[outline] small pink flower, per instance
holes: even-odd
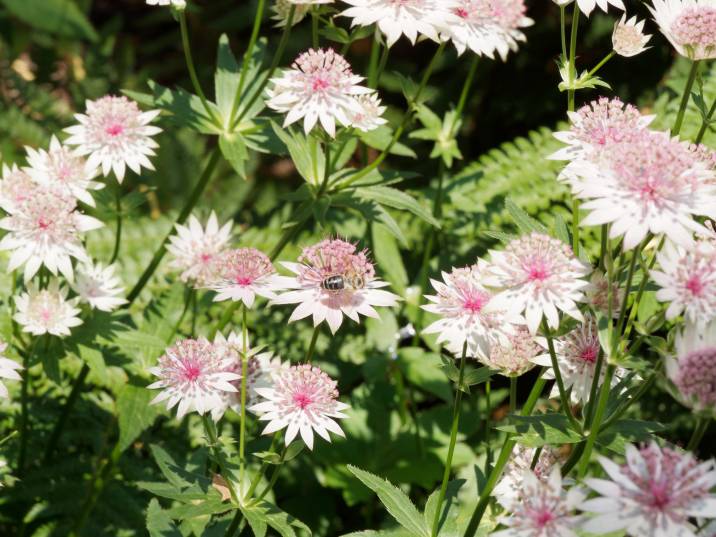
[[[711,0],[653,0],[653,5],[650,9],[661,31],[674,47],[678,53],[692,60],[716,59],[716,7]]]
[[[313,449],[313,431],[330,443],[329,431],[343,437],[343,432],[334,419],[348,417],[342,412],[350,407],[338,400],[338,392],[336,388],[336,382],[317,367],[304,364],[275,370],[273,377],[274,383],[270,388],[257,388],[256,392],[266,400],[253,406],[249,409],[260,414],[260,420],[269,422],[261,434],[271,434],[286,427],[285,444],[290,444],[299,433],[309,449]]]
[[[253,306],[256,295],[271,299],[277,298],[276,291],[283,290],[287,279],[277,275],[275,270],[268,256],[254,248],[241,248],[226,251],[219,256],[216,265],[214,280],[208,284],[210,288],[218,293],[213,301],[221,301],[225,300],[242,301],[249,309]]]
[[[714,412],[716,408],[716,319],[707,324],[686,321],[684,329],[677,333],[675,345],[676,355],[666,358],[666,373],[676,389],[674,396],[685,405],[698,411]]]
[[[325,320],[334,334],[341,325],[344,315],[359,323],[359,315],[380,318],[373,306],[382,306],[391,307],[396,305],[399,297],[381,289],[389,284],[376,278],[374,265],[369,261],[365,251],[358,252],[354,244],[338,239],[329,239],[304,249],[297,263],[281,263],[297,276],[286,280],[286,287],[293,290],[281,294],[271,302],[275,304],[299,304],[290,317],[289,322],[312,316],[315,327]]]
[[[538,343],[536,338],[525,327],[520,326],[514,334],[509,335],[506,342],[498,342],[492,345],[489,356],[485,359],[479,359],[485,365],[497,371],[501,374],[508,377],[517,377],[522,375],[532,369],[535,365],[535,361],[538,356],[542,354],[543,350]]]

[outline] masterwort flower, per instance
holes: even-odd
[[[64,143],[77,146],[79,154],[88,156],[88,166],[93,167],[100,167],[104,176],[108,176],[112,170],[118,182],[122,183],[127,166],[136,173],[140,173],[142,167],[153,170],[153,166],[148,157],[154,155],[154,149],[159,145],[151,138],[162,130],[149,123],[159,115],[159,110],[141,112],[137,103],[124,97],[108,95],[96,100],[86,102],[86,113],[74,115],[79,123],[64,130],[71,135]]]
[[[603,272],[599,270],[595,270],[590,279],[590,287],[587,292],[587,303],[596,311],[608,316],[610,311],[609,281],[607,275]],[[611,287],[611,315],[615,318],[619,316],[622,301],[624,298],[625,290],[619,286],[619,281],[613,281]]]
[[[649,7],[662,33],[670,42],[679,54],[693,60],[716,59],[716,2],[712,0],[653,0],[653,7]]]
[[[226,408],[224,396],[225,392],[237,392],[234,382],[241,376],[232,370],[237,362],[237,352],[229,346],[221,344],[216,345],[203,338],[182,340],[166,350],[165,354],[159,358],[157,366],[148,370],[160,379],[146,387],[150,389],[161,389],[160,393],[152,400],[151,404],[167,401],[167,410],[177,406],[177,416],[181,419],[187,412],[195,411],[202,415],[210,413],[215,421],[219,420]]]
[[[683,330],[677,333],[675,345],[676,355],[666,359],[666,371],[676,390],[676,398],[686,405],[698,411],[716,411],[716,320],[706,325],[698,324],[687,321]]]
[[[596,319],[592,315],[587,315],[581,324],[563,337],[554,340],[555,353],[563,380],[565,389],[571,388],[571,399],[575,404],[581,402],[586,403],[589,399],[600,350],[600,344]],[[544,353],[533,360],[535,364],[550,368],[545,374],[545,378],[553,379],[555,378],[550,355]],[[605,375],[605,368],[601,369],[598,385],[602,385]],[[558,387],[554,385],[550,397],[559,397]],[[613,376],[612,385],[617,384],[619,374]],[[547,349],[547,342],[543,341],[543,347]]]
[[[693,219],[694,215],[716,218],[716,186],[713,182],[714,173],[690,151],[686,145],[670,138],[667,133],[642,130],[632,139],[612,144],[598,162],[586,159],[571,163],[569,176],[565,178],[576,197],[585,201],[580,207],[589,213],[581,223],[587,227],[611,223],[610,238],[623,237],[623,248],[628,251],[644,240],[650,232],[656,235],[664,234],[675,243],[687,247],[693,244],[693,233],[705,233],[705,227]]]
[[[81,233],[102,227],[101,222],[76,210],[76,200],[66,194],[40,189],[32,192],[32,196],[18,204],[10,215],[0,220],[0,228],[9,231],[0,242],[0,250],[11,250],[12,253],[7,270],[12,271],[24,264],[24,276],[26,281],[33,277],[43,264],[55,276],[59,270],[70,282],[73,278],[72,256],[82,262],[88,260],[81,238]]]
[[[278,276],[268,256],[255,248],[240,248],[226,251],[217,258],[213,279],[208,286],[217,293],[213,301],[222,301],[227,300],[242,301],[248,309],[253,306],[256,295],[275,300],[277,291],[284,290],[289,278]]]
[[[620,20],[615,24],[612,36],[613,51],[624,57],[633,57],[643,52],[648,49],[647,44],[652,37],[644,33],[644,27],[645,21],[637,21],[636,15],[627,20],[625,13]]]
[[[585,14],[588,18],[596,6],[606,13],[610,4],[615,7],[624,11],[625,7],[622,0],[577,0],[577,4],[581,12]],[[573,2],[575,0],[554,0],[555,3],[560,6],[564,6]]]
[[[478,358],[483,364],[507,377],[518,377],[532,369],[535,365],[534,360],[543,353],[543,349],[538,343],[536,338],[523,326],[519,326],[514,334],[508,336],[507,342],[498,342],[492,345],[488,358]]]
[[[511,510],[523,500],[525,491],[524,482],[525,473],[531,470],[532,463],[536,452],[535,448],[530,448],[517,443],[499,481],[493,491],[493,495],[499,504],[507,510]],[[562,458],[557,450],[545,445],[540,452],[533,473],[541,481],[546,481],[554,468],[558,467]]]
[[[584,279],[591,273],[591,267],[576,257],[569,246],[559,240],[544,234],[535,232],[514,240],[502,251],[491,251],[492,261],[488,268],[485,284],[502,290],[502,298],[518,313],[524,312],[530,333],[535,334],[544,315],[550,327],[554,329],[559,326],[558,309],[578,320],[584,320],[576,303],[585,301],[584,291],[590,286]]]
[[[22,376],[16,371],[23,369],[21,365],[5,356],[5,353],[8,347],[8,344],[4,342],[0,342],[0,379],[21,380]],[[9,398],[9,393],[7,387],[0,380],[0,398]]]
[[[392,46],[403,34],[414,44],[420,34],[434,41],[439,41],[439,33],[448,29],[451,25],[461,23],[454,11],[459,5],[457,0],[344,0],[350,7],[341,14],[352,19],[351,26],[369,26],[376,23],[381,32],[385,35],[388,47]]]
[[[381,105],[380,99],[376,93],[357,96],[357,101],[360,107],[360,111],[352,113],[349,117],[352,127],[363,132],[368,132],[377,128],[382,125],[388,123],[382,116],[387,107]]]
[[[166,249],[174,257],[170,262],[170,266],[181,271],[181,279],[185,282],[192,282],[201,287],[210,284],[216,277],[217,263],[223,253],[227,251],[229,242],[231,238],[231,229],[233,224],[230,220],[220,228],[216,214],[212,211],[204,228],[194,214],[190,217],[187,225],[175,225],[176,235],[171,236]]]
[[[515,332],[514,324],[524,322],[522,318],[509,313],[508,305],[492,292],[485,287],[483,283],[485,264],[479,261],[475,266],[454,269],[450,273],[442,272],[443,282],[430,279],[437,295],[425,295],[430,304],[421,307],[425,310],[441,317],[424,329],[425,334],[439,334],[436,342],[447,344],[447,349],[457,355],[461,355],[464,344],[467,343],[467,355],[472,357],[487,358],[490,354],[492,347],[500,343],[508,345],[507,337]]]
[[[288,22],[289,13],[292,6],[294,7],[294,13],[292,21],[292,26],[297,24],[303,20],[309,12],[311,8],[310,3],[295,3],[288,0],[275,0],[272,6],[273,13],[272,19],[276,21],[276,27],[285,27]]]
[[[146,0],[147,4],[149,5],[170,6],[174,7],[178,9],[186,9],[186,0]]]
[[[716,249],[706,241],[698,241],[693,248],[685,249],[668,244],[657,254],[660,270],[651,270],[651,277],[660,288],[656,294],[657,300],[670,303],[665,316],[670,320],[683,313],[688,320],[695,323],[706,323],[716,318]]]
[[[127,302],[121,296],[124,290],[119,279],[115,275],[115,266],[111,265],[106,267],[100,264],[95,264],[88,262],[78,268],[76,279],[72,287],[81,300],[89,304],[91,308],[107,312],[112,311]]]
[[[90,167],[85,159],[75,151],[61,144],[54,135],[50,141],[49,151],[26,148],[28,167],[24,169],[34,181],[43,187],[57,190],[70,195],[93,208],[95,203],[90,191],[104,188],[103,184],[92,180],[100,173],[96,167]]]
[[[339,401],[335,381],[317,367],[305,364],[280,369],[274,375],[274,383],[272,387],[256,389],[257,393],[266,400],[253,406],[249,409],[260,414],[260,420],[269,422],[261,434],[270,434],[286,428],[285,444],[289,445],[299,433],[308,448],[313,449],[313,431],[330,443],[329,432],[342,436],[346,436],[334,419],[348,417],[342,412],[350,407]]]
[[[358,96],[370,94],[375,90],[359,85],[364,78],[354,74],[345,58],[331,49],[311,49],[298,57],[290,69],[286,70],[278,77],[272,79],[273,86],[266,91],[269,98],[266,103],[270,108],[285,114],[284,128],[302,119],[305,133],[309,133],[319,121],[325,131],[333,138],[336,133],[336,122],[344,126],[352,126],[351,117],[365,112]]]
[[[521,29],[532,25],[534,21],[526,16],[526,8],[524,0],[459,0],[457,6],[452,9],[457,20],[446,26],[442,36],[451,39],[456,48],[459,55],[463,54],[468,48],[477,55],[494,58],[496,52],[504,62],[507,58],[509,52],[518,50],[518,43],[526,41],[526,37]]]
[[[610,479],[586,479],[586,484],[601,496],[583,502],[579,509],[596,514],[582,526],[585,531],[601,534],[623,530],[631,537],[694,537],[695,529],[689,522],[689,517],[716,518],[716,497],[709,491],[716,483],[716,472],[713,461],[700,463],[690,452],[679,452],[667,447],[661,448],[655,442],[639,449],[631,445],[627,446],[626,463],[620,466],[603,457],[599,460]]]
[[[366,251],[357,252],[354,244],[338,239],[327,239],[304,249],[297,263],[281,263],[297,276],[286,280],[286,287],[294,290],[281,294],[271,302],[275,304],[299,304],[290,317],[289,322],[312,316],[315,327],[325,320],[334,334],[341,325],[344,315],[359,323],[359,315],[380,318],[373,306],[394,307],[400,298],[396,295],[381,289],[389,284],[376,278],[374,265],[368,259]]]
[[[580,488],[574,487],[565,493],[562,486],[562,479],[559,467],[555,466],[546,480],[540,480],[530,469],[525,472],[523,480],[523,496],[521,501],[513,505],[510,514],[500,521],[507,529],[492,533],[492,537],[578,537],[574,530],[581,520],[581,516],[574,514],[574,509],[584,500],[584,495]]]
[[[633,138],[637,132],[646,128],[655,119],[655,115],[642,115],[636,107],[630,104],[625,104],[618,98],[610,99],[602,97],[583,106],[575,112],[568,112],[571,125],[570,130],[554,132],[555,138],[568,145],[553,154],[548,158],[555,160],[564,160],[573,161],[579,159],[588,159],[598,162],[601,155],[614,143],[622,142]]]
[[[38,185],[25,170],[21,169],[16,165],[8,166],[3,163],[2,172],[2,179],[0,182],[0,206],[6,213],[14,213],[18,211],[20,206],[24,204],[27,200],[33,197],[36,191],[40,189]]]
[[[76,307],[79,300],[78,298],[67,299],[68,289],[60,286],[58,280],[52,279],[46,289],[41,289],[34,283],[29,283],[26,292],[16,297],[15,302],[17,310],[14,317],[15,321],[23,327],[23,331],[36,335],[51,334],[59,337],[70,336],[71,328],[81,325],[82,321],[79,317],[80,309]]]

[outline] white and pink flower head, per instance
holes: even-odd
[[[71,257],[84,262],[89,260],[82,242],[82,233],[96,229],[103,225],[100,221],[78,211],[76,199],[67,194],[43,189],[30,190],[30,196],[17,202],[10,215],[0,220],[0,228],[9,231],[0,242],[0,250],[8,250],[12,251],[8,267],[9,272],[24,265],[24,276],[26,281],[33,277],[43,264],[54,276],[60,271],[69,281],[73,281],[73,269]]]
[[[211,284],[216,280],[218,263],[224,253],[228,250],[228,246],[231,239],[231,231],[233,223],[229,221],[219,228],[217,215],[212,211],[204,227],[193,214],[186,225],[175,225],[176,234],[170,237],[167,250],[172,256],[170,266],[175,269],[181,271],[181,281],[190,282],[199,287],[203,287]]]
[[[18,372],[18,371],[23,369],[21,365],[5,356],[5,353],[8,347],[8,344],[4,342],[0,342],[0,379],[19,380],[22,378]],[[0,398],[9,398],[9,393],[7,387],[0,380]]]
[[[632,139],[638,131],[645,129],[656,117],[652,115],[642,115],[636,107],[630,104],[625,104],[619,99],[602,97],[583,106],[575,112],[568,112],[571,125],[570,130],[555,132],[553,136],[568,146],[552,154],[549,158],[555,160],[564,160],[573,161],[579,159],[587,159],[598,162],[601,156],[613,144],[622,142]]]
[[[524,481],[525,473],[531,470],[539,481],[547,481],[553,469],[559,466],[563,458],[556,449],[546,446],[539,453],[534,469],[531,467],[536,453],[536,449],[517,444],[514,449],[499,481],[493,491],[493,495],[499,504],[507,510],[511,510],[523,500],[525,492]]]
[[[500,521],[507,529],[491,533],[492,537],[577,537],[576,529],[583,517],[574,514],[575,509],[584,500],[584,492],[575,486],[568,491],[563,490],[561,472],[559,466],[554,466],[546,479],[541,479],[532,471],[528,469],[524,472],[522,483],[523,488],[521,501],[512,504],[508,513]]]
[[[610,299],[611,301],[611,316],[615,318],[619,316],[622,301],[624,298],[625,290],[620,287],[617,281],[611,283],[611,300],[610,297],[610,289],[609,281],[605,273],[597,269],[592,274],[590,281],[590,287],[587,291],[587,303],[595,311],[608,316],[610,311]]]
[[[70,336],[71,328],[81,325],[82,321],[79,317],[81,310],[77,308],[78,298],[67,299],[68,291],[67,287],[61,287],[57,279],[52,279],[46,288],[42,289],[32,282],[28,285],[25,293],[14,298],[17,310],[13,319],[23,327],[23,331],[37,336],[47,334],[59,337]]]
[[[613,30],[612,39],[613,48],[614,52],[624,57],[633,57],[647,50],[647,45],[651,37],[644,32],[645,20],[638,21],[635,15],[628,20],[625,13],[620,20],[616,23]]]
[[[359,315],[380,318],[373,306],[391,307],[396,305],[399,299],[397,295],[381,289],[389,284],[376,278],[374,265],[368,258],[366,251],[357,251],[355,244],[339,239],[327,239],[304,249],[297,263],[281,263],[289,270],[294,273],[294,277],[286,280],[286,287],[292,290],[279,295],[272,303],[277,304],[299,304],[290,317],[290,322],[312,316],[315,327],[325,320],[334,334],[342,324],[344,315],[359,323]]]
[[[708,324],[696,323],[687,321],[683,329],[677,333],[675,344],[676,355],[666,358],[666,372],[675,389],[674,397],[685,405],[699,412],[703,411],[713,413],[716,409],[716,319]]]
[[[195,411],[202,415],[209,413],[216,422],[220,419],[226,408],[225,394],[238,391],[233,381],[240,379],[240,375],[234,371],[238,359],[236,351],[228,345],[211,343],[205,338],[181,340],[166,350],[165,354],[159,358],[157,366],[148,370],[160,380],[149,385],[147,389],[161,389],[160,393],[152,400],[151,404],[167,401],[167,410],[177,406],[177,415],[180,419],[189,412]]]
[[[684,537],[696,535],[696,527],[688,520],[692,517],[707,518],[716,518],[716,497],[710,491],[716,484],[716,472],[713,461],[699,462],[690,452],[681,452],[668,447],[659,447],[655,442],[639,449],[631,444],[626,447],[626,464],[620,465],[600,456],[601,464],[610,479],[587,479],[586,484],[601,496],[582,502],[580,509],[593,514],[582,527],[586,531],[601,534],[623,530],[630,536],[673,537]]]
[[[576,303],[586,301],[584,292],[589,288],[589,284],[585,279],[591,272],[591,267],[576,257],[569,246],[560,241],[545,234],[534,232],[511,241],[503,251],[491,251],[491,262],[486,272],[485,285],[501,290],[501,299],[508,303],[515,313],[524,313],[530,333],[535,334],[544,315],[551,328],[556,329],[559,325],[559,310],[580,321],[583,317]]]
[[[271,79],[273,85],[267,91],[268,99],[266,103],[269,108],[285,114],[284,127],[303,119],[304,132],[310,133],[318,122],[331,137],[336,136],[336,123],[345,126],[352,126],[352,117],[365,112],[365,106],[358,100],[360,96],[371,94],[375,90],[359,85],[364,78],[354,74],[345,58],[331,49],[310,49],[298,57],[290,69],[286,70],[278,77]]]
[[[524,0],[459,0],[453,11],[456,20],[447,26],[442,34],[442,38],[449,38],[455,46],[459,55],[463,54],[468,48],[477,55],[494,58],[496,54],[504,61],[510,52],[518,50],[518,43],[526,41],[526,37],[521,29],[532,25],[535,21],[526,16],[526,6]]]
[[[243,302],[247,308],[251,308],[257,295],[269,299],[275,299],[277,291],[283,290],[290,279],[277,275],[276,271],[268,256],[255,248],[241,248],[224,251],[217,260],[214,279],[209,283],[209,287],[217,293],[213,301],[231,300]]]
[[[589,17],[592,11],[597,7],[606,13],[610,4],[613,6],[624,11],[625,7],[622,0],[576,0],[577,5],[582,13]],[[572,3],[575,0],[554,0],[555,3],[560,6],[564,6]]]
[[[631,139],[610,145],[599,161],[581,160],[570,165],[569,175],[566,179],[576,197],[584,201],[580,207],[589,213],[581,223],[587,227],[611,223],[610,238],[623,236],[623,249],[629,250],[644,240],[648,234],[664,235],[678,245],[689,247],[694,243],[693,233],[705,233],[705,227],[695,220],[695,216],[716,217],[716,185],[713,181],[714,173],[684,144],[664,133],[645,130],[640,131]]]
[[[94,181],[100,171],[95,167],[88,166],[87,161],[75,151],[60,143],[56,137],[52,136],[48,152],[42,149],[26,148],[28,167],[24,169],[32,179],[43,188],[47,188],[56,190],[63,194],[67,194],[94,208],[95,202],[90,191],[101,189],[105,185]]]
[[[308,448],[313,450],[314,432],[327,441],[331,441],[329,433],[345,436],[335,419],[348,417],[342,412],[350,407],[338,400],[337,383],[317,367],[305,364],[276,369],[273,374],[273,387],[257,388],[256,392],[265,400],[249,409],[260,414],[260,420],[269,422],[261,434],[271,434],[286,428],[285,444],[289,445],[299,434]]]
[[[107,312],[113,311],[127,302],[122,296],[124,290],[119,278],[115,276],[115,265],[104,266],[100,264],[95,264],[90,261],[81,265],[77,272],[77,277],[72,287],[82,301],[87,303],[91,308]]]
[[[544,352],[536,337],[523,326],[519,326],[515,332],[509,335],[506,342],[498,341],[491,346],[489,356],[480,360],[483,364],[507,377],[518,377],[531,370],[535,365],[534,360]]]
[[[20,168],[16,165],[8,166],[3,163],[2,172],[2,179],[0,182],[0,207],[6,212],[11,214],[17,212],[22,204],[33,197],[36,191],[40,190],[39,186],[25,170]]]
[[[79,154],[88,156],[88,164],[90,168],[100,167],[103,175],[108,176],[112,170],[119,183],[122,183],[127,167],[138,174],[142,167],[153,170],[153,166],[148,157],[155,156],[154,150],[159,145],[151,138],[162,130],[149,124],[160,114],[159,109],[142,113],[136,102],[130,100],[123,96],[108,95],[96,100],[86,102],[86,114],[75,114],[78,124],[64,130],[71,135],[64,143],[76,146]]]
[[[499,344],[508,345],[508,337],[515,332],[515,324],[525,323],[523,318],[510,313],[508,305],[492,291],[485,287],[484,281],[485,261],[478,261],[477,265],[461,268],[454,268],[450,273],[442,272],[443,282],[431,279],[431,283],[437,294],[424,297],[431,303],[421,307],[427,311],[441,317],[424,329],[425,334],[438,334],[437,342],[446,345],[447,350],[460,357],[465,342],[467,356],[483,359],[487,359],[493,346]]]
[[[679,54],[693,60],[703,60],[716,58],[716,0],[653,0],[653,7],[649,7],[662,33],[670,42]]]

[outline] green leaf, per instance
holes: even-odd
[[[398,364],[406,377],[412,384],[422,389],[439,397],[443,400],[449,403],[453,400],[453,396],[451,386],[446,377],[440,358],[437,354],[427,352],[423,349],[419,347],[404,347],[399,349],[398,354]]]
[[[408,277],[398,245],[393,234],[382,224],[378,223],[374,223],[371,227],[373,243],[373,253],[377,262],[383,269],[386,278],[401,295],[404,294],[406,288],[409,282]]]
[[[175,520],[184,520],[222,513],[228,511],[233,508],[230,504],[223,501],[219,495],[218,491],[212,489],[209,495],[211,497],[204,501],[197,503],[184,504],[173,507],[166,512],[168,516]]]
[[[394,133],[392,129],[386,125],[382,125],[377,128],[371,130],[367,132],[359,132],[358,135],[361,141],[370,147],[382,151],[387,149],[393,137]],[[389,154],[413,158],[417,158],[416,153],[406,145],[396,142],[390,149]]]
[[[240,80],[240,68],[232,51],[231,51],[229,39],[226,34],[222,34],[219,40],[217,55],[217,68],[215,74],[215,87],[216,103],[224,123],[224,128],[228,129],[234,101],[237,96]]]
[[[511,424],[497,427],[498,430],[514,434],[516,442],[529,447],[539,447],[550,444],[561,444],[576,443],[582,441],[582,436],[572,428],[567,417],[559,412],[539,415],[527,416],[510,416]]]
[[[258,503],[250,503],[240,507],[252,528],[258,527],[259,531],[255,533],[260,536],[265,534],[265,526],[267,525],[274,529],[283,537],[296,537],[296,529],[302,530],[311,535],[311,530],[302,522],[281,510],[277,507],[265,501]]]
[[[1,0],[9,12],[16,17],[33,27],[50,33],[65,37],[86,39],[93,42],[98,41],[98,35],[89,21],[78,7],[76,3],[71,0]]]
[[[105,363],[102,351],[96,348],[86,346],[78,343],[77,348],[79,356],[89,367],[91,372],[97,376],[104,385],[108,382],[108,374],[107,367]]]
[[[460,489],[466,482],[464,479],[450,481],[448,484],[440,515],[437,535],[440,537],[459,537],[460,533],[457,522],[458,512],[458,496]],[[439,489],[432,492],[426,503],[424,515],[426,526],[432,530],[439,497]]]
[[[209,485],[209,480],[203,476],[189,472],[180,467],[172,457],[163,449],[157,445],[153,444],[150,448],[153,457],[164,477],[174,486],[180,489],[187,487],[191,487],[198,483],[203,483],[205,487]]]
[[[406,210],[410,212],[439,229],[441,227],[439,223],[428,209],[421,205],[415,198],[404,192],[391,187],[376,185],[363,187],[357,192],[358,196],[367,199],[372,200],[382,205],[401,210]]]
[[[318,140],[311,136],[307,137],[298,132],[292,132],[288,129],[284,129],[272,122],[272,125],[275,133],[286,146],[299,174],[310,184],[317,187],[323,180],[325,171],[325,156]]]
[[[151,537],[182,537],[182,534],[173,522],[167,512],[162,509],[159,503],[156,499],[152,499],[149,504],[147,511],[146,523],[148,532]]]
[[[223,156],[228,161],[239,176],[245,179],[246,173],[245,164],[249,157],[248,151],[245,143],[243,139],[239,134],[233,133],[224,133],[219,138],[219,146]]]
[[[618,421],[609,427],[609,429],[600,433],[597,439],[597,443],[603,447],[619,454],[625,454],[627,445],[635,443],[647,442],[653,439],[653,434],[666,430],[666,426],[660,423],[640,420],[625,419]]]
[[[355,475],[362,483],[375,492],[387,510],[398,523],[414,535],[422,537],[426,537],[430,534],[424,519],[412,503],[410,499],[401,490],[382,478],[353,466],[348,465],[349,471]]]
[[[555,215],[554,228],[554,235],[559,239],[566,244],[570,246],[572,245],[570,234],[566,224],[563,218],[560,214]]]
[[[143,387],[126,384],[119,393],[116,404],[119,427],[119,439],[116,445],[120,451],[124,451],[144,430],[150,426],[162,411],[160,405],[149,405],[154,395],[151,391]]]
[[[513,202],[509,197],[505,201],[505,207],[522,233],[525,234],[535,232],[547,234],[546,228],[539,222],[530,216]]]

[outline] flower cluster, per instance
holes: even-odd
[[[716,59],[716,5],[710,0],[653,0],[653,5],[649,7],[660,30],[674,47],[678,53],[693,60]]]

